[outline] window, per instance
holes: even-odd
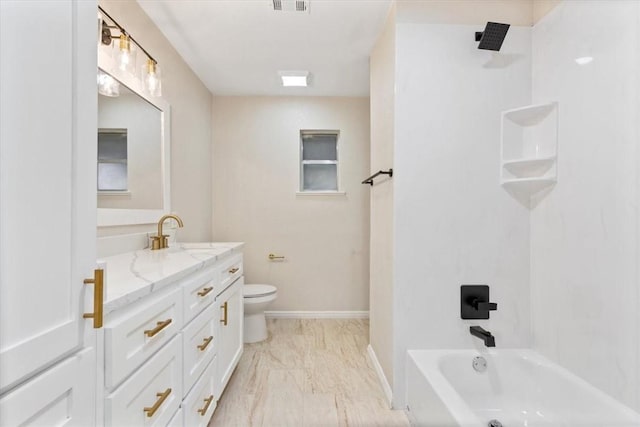
[[[303,192],[338,192],[338,141],[339,131],[320,131],[302,130],[300,133],[300,150],[301,154],[300,175],[300,190]]]
[[[128,191],[127,157],[127,129],[99,129],[98,134],[98,191]]]

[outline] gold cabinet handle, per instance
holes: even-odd
[[[205,405],[203,408],[197,410],[198,414],[199,412],[201,416],[204,416],[213,400],[214,396],[212,395],[208,396],[210,397],[204,399]]]
[[[239,272],[239,268],[237,267],[233,267],[235,268],[231,268],[231,269],[227,271],[231,274],[233,274],[237,272],[238,270]]]
[[[210,293],[213,289],[213,287],[207,287],[205,288],[204,288],[196,294],[199,295],[197,296],[203,297]]]
[[[147,417],[152,417],[164,402],[170,394],[172,390],[173,389],[169,388],[162,393],[158,393],[155,395],[159,398],[158,399],[154,404],[153,406],[143,408],[144,412],[146,413]]]
[[[157,322],[157,326],[154,328],[149,330],[145,330],[144,333],[147,337],[152,337],[159,333],[161,331],[172,323],[172,319],[171,318],[164,321],[161,321]]]
[[[213,336],[209,336],[208,338],[203,339],[203,343],[202,344],[197,346],[197,347],[200,351],[204,351],[206,349],[213,339]]]
[[[104,293],[103,295],[104,287],[104,269],[96,269],[94,272],[94,279],[84,279],[84,284],[94,284],[94,294],[93,313],[84,313],[82,318],[89,318],[93,319],[93,327],[97,329],[103,327],[103,305]]]
[[[278,256],[272,253],[271,252],[268,256],[268,259],[271,260],[281,259],[285,259],[285,256]]]
[[[224,318],[221,320],[219,321],[225,326],[227,326],[228,320],[228,302],[225,302],[221,308],[223,308]]]

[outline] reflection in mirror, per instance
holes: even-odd
[[[128,192],[127,138],[128,130],[124,129],[106,128],[108,129],[98,129],[98,165],[97,169],[98,173],[97,180],[98,195],[105,194],[116,191],[121,192]]]
[[[163,209],[162,148],[162,119],[160,110],[121,84],[118,97],[99,95],[98,138],[98,208],[133,209]]]
[[[163,98],[151,96],[144,91],[139,81],[114,67],[110,56],[99,50],[98,55],[98,127],[97,131],[98,147],[97,166],[98,174],[97,197],[98,210],[97,223],[98,227],[155,224],[162,215],[170,212],[170,106]]]

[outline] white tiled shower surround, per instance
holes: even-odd
[[[468,334],[469,323],[459,320],[459,284],[484,283],[491,285],[492,299],[500,304],[489,321],[477,322],[495,334],[498,347],[532,347],[633,409],[640,411],[640,299],[638,265],[640,258],[640,217],[638,209],[640,198],[640,1],[563,1],[532,28],[512,25],[497,62],[490,52],[478,51],[472,35],[483,25],[444,25],[405,19],[399,2],[396,36],[396,83],[394,189],[395,262],[394,267],[394,406],[404,407],[406,349],[471,348],[482,344]],[[558,185],[530,211],[499,186],[500,111],[516,107],[552,101],[559,102]],[[593,62],[580,66],[574,59],[593,55]]]
[[[640,410],[640,326],[638,260],[639,227],[639,197],[640,143],[639,139],[640,117],[639,87],[640,79],[640,1],[564,1],[533,28],[533,102],[559,101],[558,185],[531,212],[531,272],[533,344],[539,351],[630,407]],[[575,57],[593,56],[593,61],[585,65],[577,65]]]

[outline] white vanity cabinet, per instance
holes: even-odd
[[[175,248],[166,256],[148,251],[139,251],[131,255],[122,254],[105,261],[114,268],[108,274],[118,279],[106,283],[119,298],[108,299],[102,344],[104,359],[104,385],[99,392],[103,403],[103,422],[105,426],[164,426],[169,425],[206,426],[217,407],[217,402],[237,364],[242,353],[243,338],[242,255],[238,250],[243,244],[234,244],[231,249],[214,251],[208,259],[206,250],[197,254]],[[119,266],[131,266],[131,260],[135,260],[141,270],[153,271],[154,279],[139,280],[141,275],[137,272],[128,281]]]

